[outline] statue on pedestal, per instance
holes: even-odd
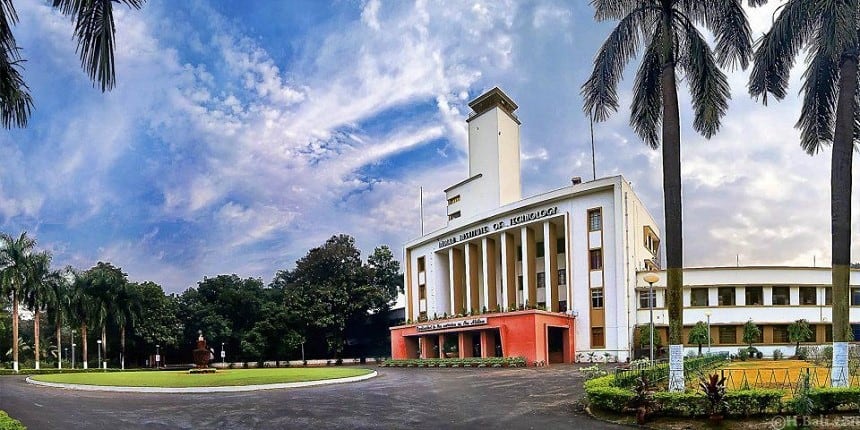
[[[193,361],[197,369],[204,369],[208,368],[208,365],[211,358],[211,353],[208,348],[206,342],[205,338],[203,337],[202,330],[198,331],[199,336],[197,342],[196,347],[193,351]]]

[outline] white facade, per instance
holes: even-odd
[[[536,307],[555,312],[571,312],[576,315],[575,338],[576,352],[594,351],[607,352],[623,360],[627,357],[636,315],[634,306],[637,270],[658,266],[659,233],[654,221],[625,179],[619,176],[578,183],[525,199],[520,199],[519,150],[519,124],[512,112],[517,106],[498,89],[494,89],[469,104],[476,110],[469,120],[469,179],[447,190],[449,225],[406,244],[407,320],[432,319],[448,315],[504,311],[522,307]]]

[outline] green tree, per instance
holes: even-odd
[[[27,236],[25,231],[16,238],[4,233],[0,235],[0,282],[5,296],[11,296],[12,311],[12,352],[13,368],[17,373],[19,362],[19,307],[20,295],[26,284],[30,259],[36,244],[35,240]]]
[[[52,303],[47,309],[47,319],[54,323],[57,354],[57,364],[58,368],[62,368],[62,330],[64,323],[70,323],[68,315],[70,311],[70,284],[73,277],[73,268],[67,267],[60,271],[55,272],[56,276],[54,280],[50,285],[52,289],[50,295],[52,299]]]
[[[51,270],[51,254],[46,251],[32,254],[29,260],[27,277],[22,292],[23,301],[26,307],[34,313],[34,347],[35,369],[40,369],[40,325],[42,312],[49,306],[53,306],[56,302],[54,285],[59,282],[59,276],[57,272]]]
[[[682,307],[683,263],[680,149],[680,122],[676,73],[681,72],[688,84],[694,111],[693,128],[708,139],[716,133],[727,109],[730,90],[727,79],[720,67],[746,67],[752,53],[750,29],[740,0],[706,1],[672,0],[591,0],[597,21],[618,20],[618,24],[609,35],[597,55],[592,73],[581,89],[585,100],[584,109],[595,121],[605,121],[618,107],[617,87],[627,63],[635,57],[644,43],[644,50],[634,86],[630,123],[636,133],[654,150],[662,145],[667,285],[667,304],[669,320],[669,344],[681,344],[683,321]],[[708,30],[714,35],[715,47],[711,48],[699,28]],[[750,0],[751,4],[762,0]]]
[[[127,295],[124,291],[128,282],[127,274],[113,264],[100,261],[87,271],[87,290],[91,298],[93,324],[94,323],[101,328],[101,346],[104,360],[107,361],[108,354],[107,335],[107,326],[112,320],[126,322],[125,318],[115,316],[127,312],[122,308],[129,304],[122,301]]]
[[[651,341],[651,324],[645,325],[640,325],[637,330],[638,336],[638,343],[641,349],[650,351]],[[662,340],[658,332],[655,328],[654,335],[654,345],[655,353],[662,345]]]
[[[702,345],[710,342],[711,339],[707,324],[702,321],[698,321],[691,329],[688,336],[688,342],[692,344],[698,344],[698,355],[702,356]]]
[[[856,0],[790,0],[781,6],[771,28],[762,38],[756,50],[749,88],[751,94],[766,103],[769,93],[779,100],[785,97],[791,70],[798,55],[802,52],[808,53],[807,68],[802,77],[802,90],[804,97],[799,119],[795,125],[801,132],[801,148],[810,154],[815,154],[825,146],[832,144],[831,173],[831,217],[833,338],[834,342],[846,342],[851,340],[848,310],[849,293],[851,230],[852,170],[854,144],[858,136],[858,62],[860,14],[860,2]]]
[[[812,330],[807,320],[803,319],[800,319],[789,325],[787,329],[788,333],[789,341],[796,344],[796,352],[799,347],[800,342],[804,342],[810,340],[813,336]]]
[[[140,313],[137,317],[136,322],[133,326],[131,336],[136,343],[140,343],[139,348],[145,351],[154,350],[156,345],[161,345],[166,348],[170,347],[174,348],[180,346],[183,333],[183,325],[179,318],[179,307],[177,298],[165,294],[161,286],[153,282],[148,281],[140,283],[132,282],[128,287],[133,300],[138,308],[145,311]]]
[[[754,324],[752,320],[748,320],[743,329],[743,334],[742,338],[743,342],[747,344],[750,349],[752,348],[752,344],[756,342],[760,339],[762,335],[761,331],[758,326]]]
[[[74,35],[77,40],[81,64],[93,82],[100,86],[103,92],[112,89],[115,84],[114,50],[115,46],[114,40],[115,30],[113,15],[114,4],[119,2],[138,10],[146,0],[52,0],[52,6],[74,22]],[[21,74],[22,64],[26,61],[22,57],[11,28],[18,22],[18,17],[12,0],[3,0],[0,4],[0,120],[5,128],[26,126],[33,104],[29,90]]]

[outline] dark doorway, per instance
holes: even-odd
[[[493,336],[493,345],[495,353],[495,357],[504,357],[500,334],[498,329],[496,329],[491,332]]]
[[[471,335],[472,351],[472,357],[482,357],[481,342],[481,337],[480,332],[476,332]]]
[[[547,327],[547,336],[548,358],[548,363],[564,363],[564,341],[566,328],[554,327]]]

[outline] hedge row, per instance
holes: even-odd
[[[785,408],[781,400],[786,392],[776,389],[747,389],[749,390],[730,391],[726,393],[727,415],[745,417],[769,413],[778,413]],[[702,393],[694,392],[667,392],[661,391],[653,394],[654,406],[653,413],[660,415],[690,417],[707,416],[710,404]],[[627,410],[628,406],[634,395],[633,390],[621,387],[615,387],[614,375],[608,375],[600,378],[596,378],[586,382],[586,395],[591,406],[597,409],[615,412]],[[837,402],[842,402],[851,397],[847,392],[832,393],[828,399],[833,399]],[[860,393],[860,389],[854,389],[853,394],[853,401],[857,403]]]
[[[0,410],[0,430],[26,430],[26,427],[19,421],[15,419],[10,417],[5,411]]]
[[[640,376],[645,376],[651,381],[658,381],[668,379],[669,367],[669,363],[665,362],[641,369],[618,369],[615,373],[615,381],[614,385],[621,387],[628,387],[633,385]],[[728,359],[728,354],[711,354],[693,358],[688,358],[684,360],[684,374],[690,374],[720,364]]]
[[[439,359],[441,358],[424,359],[386,360],[380,365],[386,367],[484,367],[523,367],[527,364],[523,357],[497,357],[481,358],[475,357],[471,358]]]

